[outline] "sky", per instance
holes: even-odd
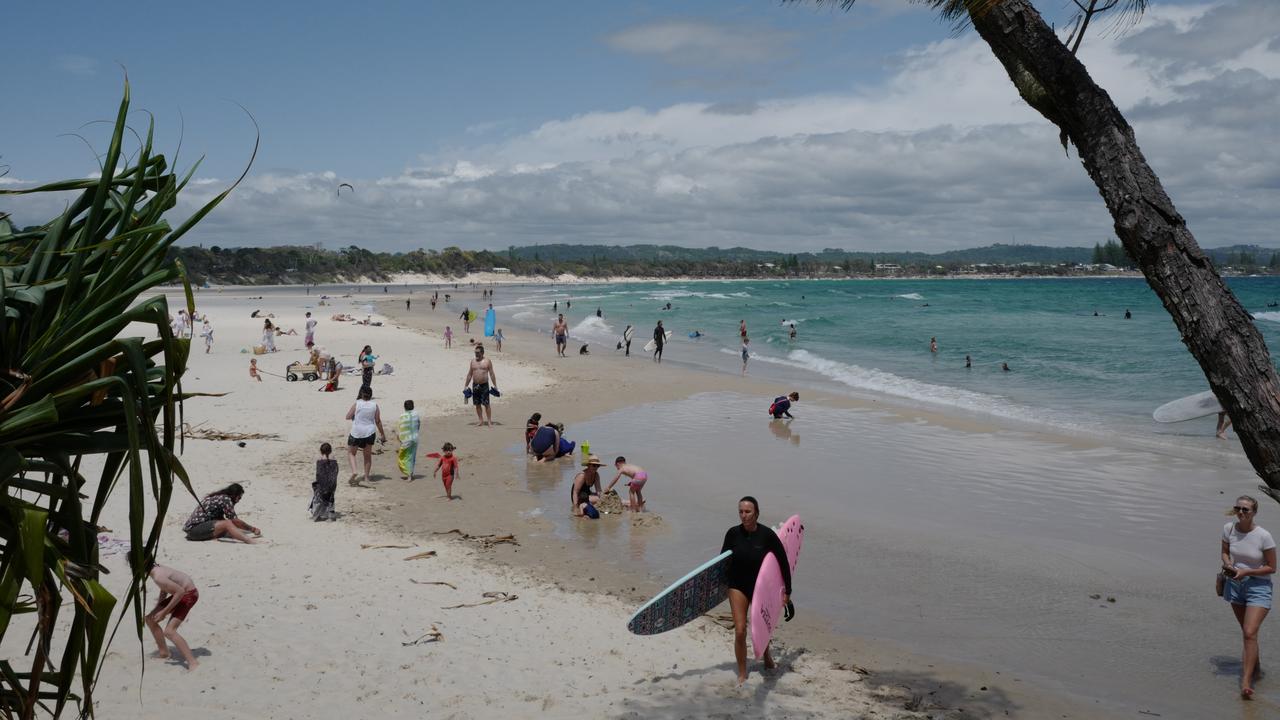
[[[554,243],[715,245],[779,250],[938,251],[1000,243],[1088,246],[1114,238],[1109,214],[1074,153],[1063,154],[1056,129],[1023,104],[986,44],[972,31],[957,33],[926,8],[896,0],[859,0],[851,10],[765,0],[606,2],[381,2],[57,3],[8,0],[0,137],[0,189],[95,174],[128,75],[132,96],[130,123],[141,133],[154,118],[157,146],[182,170],[201,162],[172,219],[186,216],[241,176],[259,136],[261,146],[243,182],[185,241],[227,247],[299,244],[395,251],[453,246],[475,249]],[[1139,144],[1202,246],[1280,245],[1280,1],[1273,0],[1156,0],[1136,25],[1094,24],[1080,58],[1134,126]],[[66,196],[0,197],[19,225],[43,223],[63,209]],[[1070,0],[1036,0],[1038,9],[1061,30],[1070,23]]]

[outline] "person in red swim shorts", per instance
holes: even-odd
[[[171,655],[166,641],[172,641],[186,662],[188,672],[195,670],[199,665],[185,639],[178,633],[178,629],[199,599],[198,590],[189,575],[173,568],[157,564],[153,560],[147,570],[149,577],[160,587],[161,595],[154,609],[145,616],[145,622],[152,633],[158,648],[157,657],[168,659]],[[161,630],[160,622],[168,616],[170,622]]]

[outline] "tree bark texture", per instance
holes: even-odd
[[[1263,491],[1280,501],[1280,386],[1268,349],[1252,320],[1204,254],[1139,149],[1134,132],[1106,92],[1094,83],[1084,66],[1055,35],[1028,0],[1004,0],[971,15],[972,22],[1027,101],[1068,135],[1113,218],[1116,234],[1174,320],[1184,342],[1205,373],[1209,385],[1232,420],[1247,457],[1267,486]]]

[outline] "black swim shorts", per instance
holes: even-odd
[[[352,436],[348,435],[348,447],[355,447],[360,448],[369,447],[374,444],[376,433],[373,433],[366,437],[360,438],[356,438]]]
[[[488,383],[478,383],[472,385],[472,401],[475,406],[487,406],[491,403],[489,399],[490,393],[490,388]]]

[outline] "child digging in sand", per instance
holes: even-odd
[[[453,500],[452,489],[453,482],[460,474],[458,460],[453,454],[455,447],[450,443],[446,442],[442,447],[442,453],[433,474],[441,473],[441,478],[446,492],[446,496],[449,500]]]
[[[640,511],[646,505],[642,490],[648,478],[647,472],[640,466],[627,463],[625,457],[620,456],[616,458],[615,463],[618,473],[605,490],[607,494],[624,475],[631,479],[626,483],[629,490],[629,497],[628,508],[633,511]]]
[[[186,662],[188,672],[195,670],[199,665],[185,639],[178,633],[178,629],[199,599],[199,593],[192,579],[185,573],[156,563],[152,561],[147,568],[148,575],[160,587],[161,595],[154,609],[145,616],[145,622],[152,633],[158,648],[157,657],[168,659],[171,655],[166,641],[172,641]],[[159,623],[166,617],[171,618],[163,631]]]

